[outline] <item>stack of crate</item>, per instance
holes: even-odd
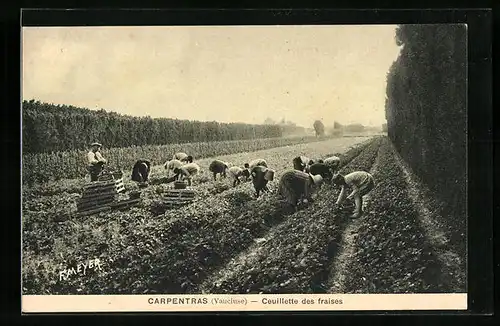
[[[163,194],[163,203],[172,208],[180,206],[186,205],[194,201],[195,197],[195,191],[191,189],[174,189],[172,188],[167,190]]]
[[[82,196],[77,202],[77,207],[78,211],[90,211],[95,210],[114,202],[118,199],[118,189],[121,189],[116,184],[115,180],[110,180],[108,181],[98,181],[84,186]]]
[[[102,175],[98,178],[98,181],[109,182],[113,181],[115,185],[117,193],[123,192],[125,189],[123,182],[123,173],[119,171],[115,172],[112,172],[106,173]]]
[[[119,193],[126,191],[123,182],[123,172],[108,172],[100,176],[97,181],[84,186],[82,196],[77,203],[77,208],[80,215],[89,215],[110,210],[120,210],[127,209],[141,202],[140,193],[136,194],[136,196],[131,195],[129,199],[118,201]]]

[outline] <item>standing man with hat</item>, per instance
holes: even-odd
[[[297,207],[300,202],[312,202],[311,194],[324,182],[320,174],[314,175],[294,169],[286,171],[282,176],[279,183],[278,190],[279,195],[287,201],[297,211]]]
[[[100,150],[103,145],[97,142],[91,143],[91,150],[87,153],[88,167],[92,182],[97,181],[99,175],[102,171],[104,166],[108,161],[101,155]]]

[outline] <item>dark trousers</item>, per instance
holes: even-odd
[[[94,182],[94,181],[98,181],[99,174],[103,171],[103,164],[101,164],[97,163],[99,164],[94,164],[90,166],[89,166],[88,170],[91,177],[91,181]]]

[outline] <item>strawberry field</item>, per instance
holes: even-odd
[[[403,166],[387,137],[348,137],[217,157],[239,166],[255,158],[264,158],[275,172],[275,180],[269,183],[270,192],[255,200],[251,181],[232,188],[230,179],[212,180],[207,168],[211,159],[197,160],[203,171],[192,181],[198,197],[192,204],[169,210],[160,202],[160,193],[166,188],[158,182],[166,173],[162,166],[153,167],[150,186],[142,190],[140,205],[125,211],[106,212],[86,217],[75,217],[76,200],[80,195],[84,179],[63,180],[23,189],[23,232],[22,285],[24,294],[131,294],[154,293],[328,293],[333,292],[360,293],[449,292],[464,291],[465,253],[452,251],[445,241],[436,242],[433,234],[440,231],[425,223],[421,214],[422,204],[433,213],[433,204],[422,195],[417,203],[411,194],[420,193],[405,177]],[[346,173],[358,170],[370,171],[374,176],[376,187],[367,197],[365,213],[360,219],[350,219],[353,203],[348,202],[341,210],[333,207],[340,190],[327,183],[313,196],[314,201],[295,213],[275,196],[280,175],[292,166],[292,158],[301,154],[313,158],[337,154],[342,160],[341,172]],[[97,258],[100,266],[62,279],[59,272]],[[136,190],[136,184],[125,180],[126,190]],[[444,239],[454,235],[440,232]]]

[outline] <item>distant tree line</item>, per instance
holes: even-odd
[[[401,155],[406,160],[413,170],[431,189],[435,195],[446,204],[442,211],[450,217],[450,225],[456,226],[456,234],[465,234],[466,186],[466,97],[467,85],[466,81],[467,57],[466,29],[464,25],[402,25],[397,28],[396,37],[397,44],[403,47],[397,60],[393,63],[387,76],[386,114],[388,135]]]
[[[382,131],[384,127],[383,125],[379,127],[375,126],[366,126],[360,123],[353,123],[344,125],[336,121],[335,121],[332,127],[329,128],[328,131],[329,134],[335,136],[341,136],[345,133],[351,133],[355,134],[360,133],[378,133]]]
[[[308,129],[300,126],[297,126],[294,122],[287,120],[283,117],[280,121],[276,121],[268,117],[264,122],[264,125],[275,125],[280,127],[282,134],[282,136],[291,136],[304,135],[308,134]]]
[[[297,126],[263,125],[255,125],[239,123],[232,123],[206,122],[161,118],[139,117],[128,116],[102,110],[93,110],[66,105],[57,105],[31,100],[22,102],[22,147],[24,153],[36,153],[84,149],[91,143],[95,141],[103,143],[107,148],[152,145],[157,145],[213,141],[229,141],[280,137],[295,130]]]

